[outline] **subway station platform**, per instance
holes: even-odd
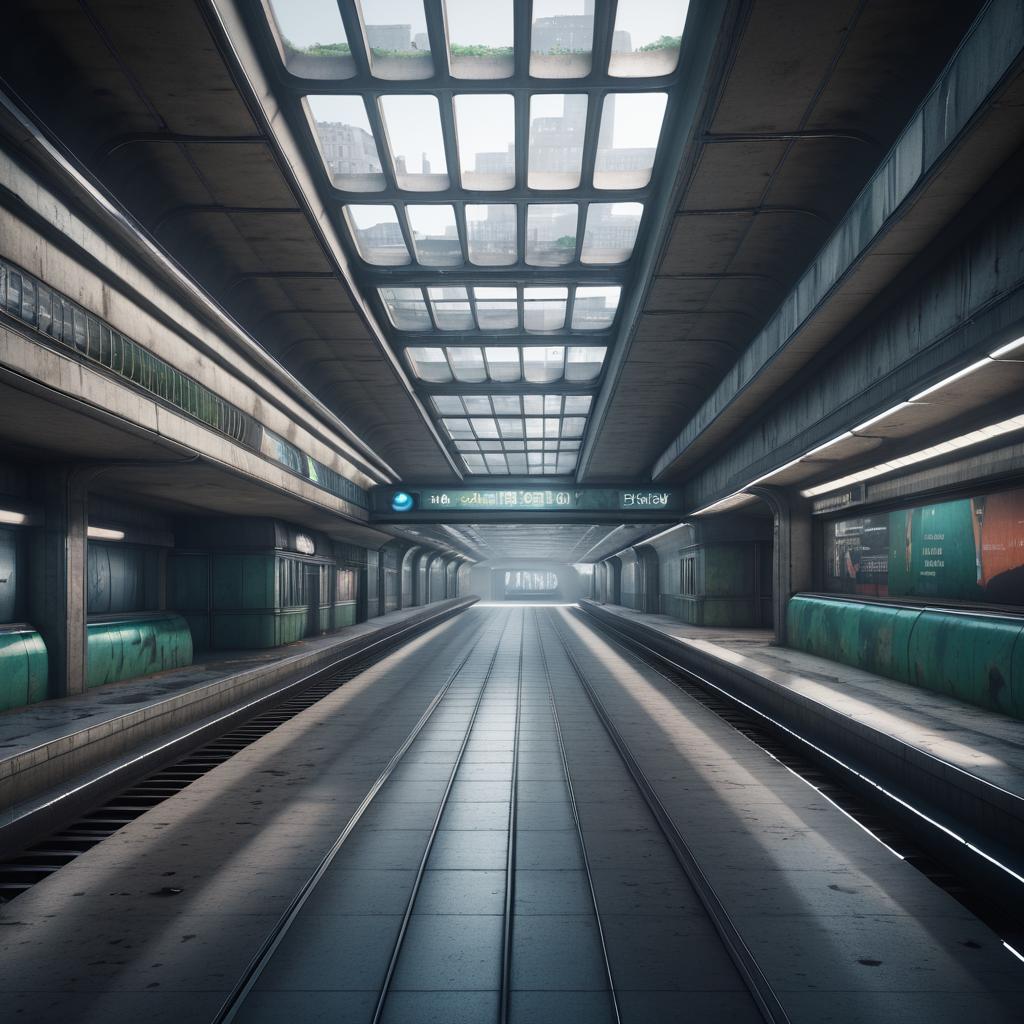
[[[1024,121],[1024,23],[1021,0],[266,0],[8,1],[0,34],[0,1024],[307,1024],[947,1024],[1024,1022]]]
[[[649,667],[567,609],[516,607],[470,609],[409,643],[33,888],[0,912],[0,992],[12,1019],[112,1021],[138,1015],[156,1021],[282,1020],[479,1022],[507,1018],[524,1021],[863,1021],[1018,1021],[1024,981],[1018,961],[986,926],[807,784]]]
[[[51,700],[0,713],[0,842],[5,848],[17,847],[22,832],[37,834],[47,821],[60,823],[79,808],[94,805],[99,795],[151,762],[157,762],[197,743],[202,736],[225,730],[233,718],[253,715],[261,704],[273,705],[299,681],[331,666],[362,655],[444,618],[473,602],[468,599],[451,599],[424,606],[404,609],[278,649],[209,653],[191,666],[95,688],[82,695]]]
[[[929,832],[936,823],[948,832],[952,851],[972,845],[986,852],[977,865],[998,862],[990,881],[1015,894],[1024,869],[1024,723],[952,698],[775,643],[762,631],[692,627],[665,616],[639,613],[629,608],[584,601],[585,612],[653,648],[673,662],[712,683],[777,726],[828,767],[845,769],[850,780],[860,774],[860,784],[881,794],[894,811],[916,815],[919,828]]]

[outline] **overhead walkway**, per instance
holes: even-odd
[[[1018,1021],[1024,971],[991,930],[817,791],[642,659],[566,608],[476,607],[398,649],[84,853],[0,910],[0,992],[8,1011],[34,1021],[147,1019],[151,1021],[609,1021],[908,1021]]]

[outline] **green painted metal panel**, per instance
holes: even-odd
[[[357,603],[353,601],[339,603],[334,606],[334,628],[336,629],[355,624],[357,615]]]
[[[48,695],[48,658],[45,645],[39,633],[32,630],[13,630],[0,632],[0,710],[6,710],[45,700]]]
[[[934,609],[918,609],[798,596],[788,603],[787,615],[790,643],[793,647],[1016,717],[1024,718],[1024,621],[1008,617],[963,614]]]
[[[291,643],[303,638],[306,630],[307,613],[305,609],[276,610],[269,609],[256,612],[240,611],[215,612],[212,616],[211,635],[211,647],[220,650],[264,649]]]
[[[169,583],[169,601],[172,607],[192,611],[198,611],[207,609],[209,601],[210,556],[205,553],[182,553],[174,552],[170,560]]]
[[[942,692],[959,699],[1008,714],[1018,714],[1012,692],[1012,667],[1014,648],[1024,629],[1024,623],[995,617],[983,618],[927,610],[921,614],[913,632],[909,647],[911,681],[917,685]]]
[[[216,554],[212,556],[211,572],[212,601],[214,609],[254,609],[273,608],[275,603],[275,569],[277,559],[273,553],[263,554]]]
[[[1011,700],[1014,716],[1024,719],[1024,631],[1022,631],[1015,644],[1011,664]]]
[[[193,657],[192,637],[187,622],[179,615],[161,613],[148,617],[89,623],[87,627],[87,687],[94,687],[124,679],[133,678],[168,669],[183,667],[192,663]]]

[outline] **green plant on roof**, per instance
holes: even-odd
[[[321,43],[315,42],[306,46],[296,45],[286,37],[283,40],[285,48],[293,52],[313,56],[332,57],[350,56],[351,52],[349,45],[345,42]]]
[[[638,48],[637,52],[648,52],[660,50],[679,49],[681,42],[681,36],[675,36],[663,35],[657,39]]]
[[[425,57],[430,58],[430,51],[413,49],[414,50],[395,50],[371,47],[371,53],[376,58],[398,58],[403,59]]]
[[[569,249],[575,249],[576,241],[575,236],[569,235],[562,235],[554,243],[558,248]]]
[[[514,52],[512,46],[491,46],[483,44],[454,44],[450,45],[450,53],[454,57],[512,58]]]

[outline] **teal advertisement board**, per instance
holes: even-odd
[[[825,523],[824,582],[828,591],[876,596],[929,598],[1024,606],[1024,488],[904,509],[878,515],[854,517]]]

